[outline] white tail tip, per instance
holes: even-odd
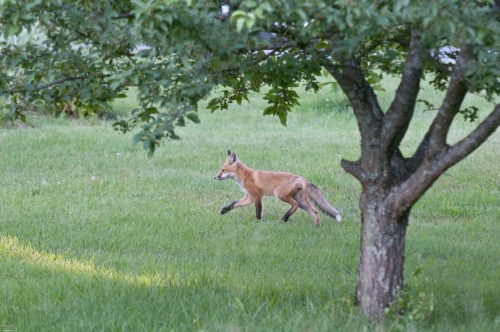
[[[339,222],[343,221],[342,220],[342,218],[340,214],[337,214],[336,216],[336,220]]]

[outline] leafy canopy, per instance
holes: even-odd
[[[487,98],[493,98],[500,92],[500,63],[497,59],[500,34],[498,7],[493,1],[429,0],[339,0],[335,1],[309,0],[228,1],[190,0],[91,0],[72,1],[54,0],[0,0],[0,20],[3,36],[0,52],[2,67],[0,74],[0,94],[8,103],[11,117],[24,119],[26,109],[51,105],[62,107],[67,103],[89,108],[107,107],[112,99],[125,97],[130,87],[137,87],[139,106],[129,119],[115,123],[115,128],[124,132],[140,127],[135,139],[152,152],[163,137],[177,138],[174,128],[185,124],[186,119],[198,123],[197,106],[199,101],[210,97],[215,87],[220,87],[220,93],[207,104],[211,110],[227,109],[230,103],[241,103],[249,94],[267,85],[271,87],[264,97],[269,104],[263,115],[276,115],[285,126],[287,114],[300,102],[294,88],[303,83],[308,90],[316,91],[321,87],[316,78],[324,69],[339,66],[338,59],[350,57],[360,64],[364,76],[373,89],[384,89],[379,85],[383,74],[400,75],[403,71],[412,29],[420,30],[421,46],[425,53],[424,74],[437,89],[446,90],[454,63],[439,61],[445,46],[450,59],[455,60],[462,45],[474,45],[475,62],[466,74],[469,91],[484,93]],[[476,118],[477,108],[461,111],[469,119]],[[229,6],[229,13],[222,10],[223,5]]]

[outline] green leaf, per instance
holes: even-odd
[[[270,107],[265,108],[263,112],[264,117],[265,116],[268,115],[272,115],[275,114],[274,109],[272,106],[268,106]]]
[[[331,81],[327,82],[325,82],[319,83],[319,87],[321,88],[327,86],[327,85],[331,85],[337,82]]]
[[[387,91],[379,84],[374,84],[376,85],[372,85],[372,89],[375,91],[379,91],[383,92]]]
[[[4,33],[5,37],[8,37],[16,35],[21,31],[21,27],[18,25],[12,24],[8,24],[7,28]]]
[[[130,80],[136,85],[138,85],[139,81],[139,77],[137,73],[133,73],[130,77]]]
[[[259,6],[259,8],[260,8],[265,11],[270,12],[270,13],[273,12],[273,8],[269,3],[268,1],[266,1],[262,2]]]
[[[156,107],[150,107],[145,110],[145,111],[150,114],[158,114],[159,112]]]
[[[46,25],[50,25],[50,20],[48,15],[46,14],[41,14],[40,16],[40,20]]]
[[[246,20],[244,19],[246,18],[241,17],[237,19],[236,24],[237,31],[239,32],[241,31],[244,24]]]
[[[306,14],[302,8],[297,8],[295,11],[295,12],[303,21],[307,21],[308,19],[307,15]]]
[[[173,16],[171,14],[167,13],[165,15],[164,13],[163,19],[169,23],[171,26],[173,22]]]
[[[253,0],[244,0],[243,2],[244,6],[246,6],[248,8],[253,8],[257,6],[257,2]]]
[[[255,23],[256,22],[256,18],[254,14],[253,13],[249,13],[245,21],[245,26],[246,24],[247,29],[251,29]]]
[[[352,28],[354,26],[353,22],[353,18],[351,12],[348,12],[345,18],[346,23],[348,27]]]
[[[20,16],[20,13],[16,11],[13,12],[12,11],[10,15],[11,21],[14,25],[17,24],[19,16]]]
[[[231,16],[231,21],[237,20],[241,18],[246,18],[248,14],[245,11],[241,10],[237,10],[233,12]]]
[[[465,121],[473,122],[478,119],[478,114],[477,114],[479,110],[478,108],[474,106],[470,106],[470,107],[464,109],[458,112],[461,113],[463,116]]]
[[[382,76],[377,74],[378,73],[370,72],[367,76],[367,80],[369,84],[374,84],[378,83],[382,80]]]
[[[285,111],[281,111],[283,112],[278,112],[277,114],[280,120],[280,123],[284,126],[286,127],[288,125],[286,124],[287,118],[287,112]]]
[[[221,108],[220,99],[221,98],[212,98],[208,103],[207,108],[211,110],[211,114],[212,113],[218,109]]]
[[[329,47],[328,41],[322,40],[320,40],[314,47],[319,50],[326,49]]]
[[[191,112],[186,114],[186,117],[193,122],[199,124],[200,122],[199,118],[197,113],[193,112]]]
[[[288,93],[290,97],[295,98],[299,98],[299,96],[295,90],[288,90]]]
[[[435,110],[437,109],[435,105],[426,100],[422,99],[418,99],[417,102],[421,102],[421,103],[425,104],[425,105],[427,108],[427,110]]]

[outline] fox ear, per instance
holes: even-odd
[[[232,164],[238,161],[238,159],[236,153],[232,152],[228,157],[229,165],[233,165]]]
[[[228,158],[231,154],[231,152],[228,148],[227,152],[227,156]]]

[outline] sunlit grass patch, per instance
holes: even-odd
[[[135,275],[119,273],[111,269],[96,266],[92,261],[82,261],[72,258],[66,258],[61,255],[37,250],[31,245],[25,245],[20,243],[19,239],[2,236],[0,239],[0,250],[4,260],[14,260],[23,262],[41,267],[56,273],[61,272],[77,275],[86,275],[98,278],[104,278],[116,281],[137,285],[149,286],[153,285],[158,286],[166,286],[166,282],[172,286],[176,286],[180,285],[180,280],[175,274],[171,274],[165,277],[160,277],[157,275]]]

